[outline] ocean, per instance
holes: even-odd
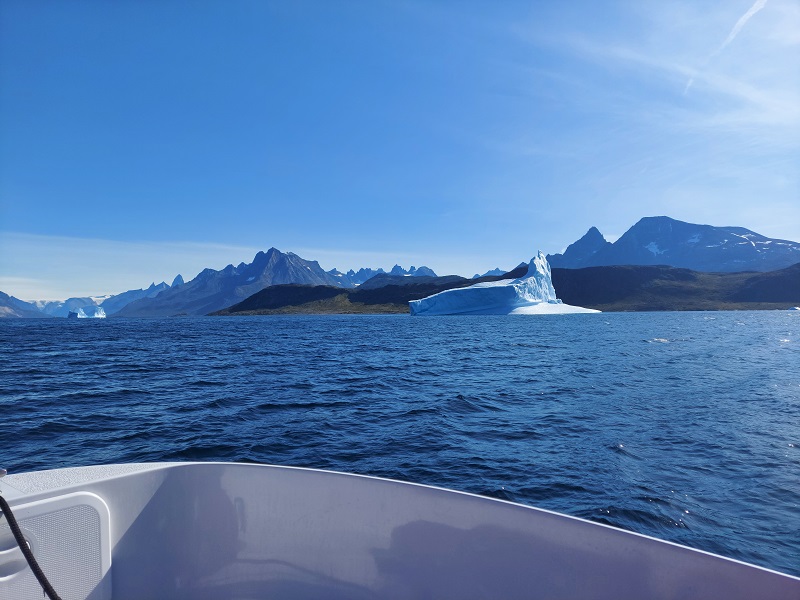
[[[800,312],[613,313],[522,317],[292,316],[209,318],[0,321],[0,465],[12,472],[106,463],[189,460],[245,461],[338,470],[435,485],[519,502],[582,517],[800,576]]]

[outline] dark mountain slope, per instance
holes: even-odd
[[[34,304],[23,301],[0,291],[0,318],[51,318],[51,316],[43,312]]]
[[[740,302],[776,302],[800,305],[800,263],[786,269],[756,275],[746,278],[740,287],[731,295],[731,299]]]
[[[559,298],[566,303],[607,311],[715,310],[768,309],[784,309],[800,304],[800,264],[788,268],[768,273],[706,273],[664,266],[622,266],[590,267],[582,269],[552,269],[553,286]]]
[[[551,268],[580,268],[588,265],[594,256],[600,251],[611,245],[611,243],[607,241],[596,227],[591,227],[584,236],[577,241],[567,247],[563,255],[562,254],[548,255],[547,258]]]
[[[326,286],[282,285],[268,287],[243,301],[226,309],[212,313],[219,316],[257,314],[320,313],[348,314],[353,313],[408,313],[408,301],[420,299],[451,288],[464,287],[483,281],[494,281],[505,278],[518,277],[527,271],[526,264],[524,269],[517,269],[503,276],[489,276],[475,280],[456,276],[434,277],[423,276],[411,277],[382,274],[375,277],[380,285],[368,286],[369,281],[355,289],[344,289]]]
[[[467,280],[465,278],[455,275],[439,277],[433,276],[416,276],[412,277],[387,274],[383,273],[375,276],[365,282],[359,286],[359,290],[375,289],[387,286],[418,286],[432,283],[439,286],[451,283],[457,285]],[[473,279],[472,283],[478,281]]]

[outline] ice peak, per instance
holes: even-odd
[[[582,312],[597,312],[582,308],[565,305],[557,298],[555,290],[552,284],[550,267],[546,258],[541,251],[529,261],[527,273],[521,278],[479,283],[467,287],[451,289],[409,303],[411,315],[478,314],[532,314]]]
[[[544,254],[540,250],[536,256],[531,259],[526,276],[512,281],[512,285],[517,288],[518,295],[521,303],[538,302],[560,302],[557,298],[555,290],[552,283],[550,266]]]
[[[540,251],[533,257],[529,263],[529,267],[525,277],[545,276],[549,279],[551,276],[551,269],[545,255]]]

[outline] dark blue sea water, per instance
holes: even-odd
[[[795,574],[800,574],[800,313],[780,312],[658,313],[508,317],[311,316],[148,320],[3,320],[0,324],[0,463],[12,472],[101,463],[174,460],[252,461],[340,470],[437,485],[516,501],[580,516]]]

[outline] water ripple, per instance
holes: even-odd
[[[800,520],[797,475],[800,470],[800,349],[797,318],[785,313],[720,313],[583,314],[551,318],[454,317],[445,319],[380,316],[133,320],[76,323],[65,320],[0,321],[0,437],[5,467],[18,471],[98,463],[169,460],[225,460],[305,466],[376,475],[448,487],[561,511],[800,575]]]

